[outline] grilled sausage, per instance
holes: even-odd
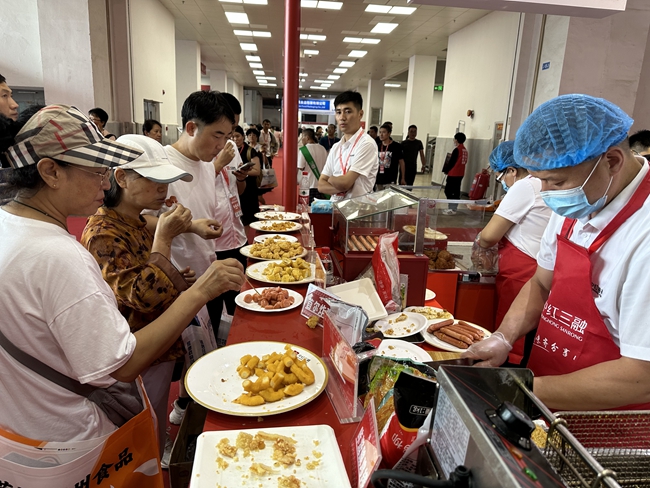
[[[443,327],[449,326],[454,324],[454,320],[452,319],[448,319],[433,324],[428,327],[427,332],[432,333],[442,328]]]
[[[449,344],[462,349],[466,349],[470,346],[464,342],[449,336],[439,331],[435,331],[434,334],[437,338]]]
[[[474,342],[473,337],[466,334],[462,331],[455,329],[451,326],[452,327],[444,327],[439,331],[456,339],[460,340],[470,345]]]
[[[361,242],[356,235],[352,235],[351,238],[354,243],[360,252],[361,251],[366,251],[366,250],[365,246]]]
[[[354,243],[350,237],[348,240],[348,246],[349,250],[353,251],[357,251],[359,250]]]

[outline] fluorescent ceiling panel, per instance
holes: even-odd
[[[225,12],[226,16],[228,20],[231,24],[250,24],[247,14],[243,12]]]
[[[265,71],[261,70],[253,70],[253,74],[256,75],[263,76],[265,75]]]
[[[261,58],[259,56],[251,55],[246,55],[247,62],[248,61],[257,62],[261,61]]]
[[[276,77],[272,76],[257,76],[257,79],[260,80],[276,80]]]
[[[367,51],[357,50],[351,50],[348,56],[350,57],[357,58],[359,58],[364,57],[367,53]]]
[[[265,0],[243,0],[244,5],[245,4],[260,5],[267,5],[269,1]]]
[[[398,25],[397,23],[388,23],[378,22],[373,28],[370,32],[372,33],[381,34],[387,34],[392,32]]]
[[[299,77],[301,78],[305,78],[309,76],[307,73],[299,73]]]
[[[258,69],[263,69],[263,65],[260,63],[249,63],[249,65],[251,68]]]
[[[333,81],[329,80],[314,80],[315,83],[328,84],[333,84]]]
[[[343,3],[341,2],[329,1],[323,0],[319,0],[318,4],[318,8],[325,9],[336,10],[340,10],[342,7]]]
[[[329,74],[328,79],[333,80],[337,80],[341,77],[337,75],[330,75]]]
[[[240,43],[240,46],[242,50],[247,51],[257,51],[257,47],[256,44],[252,43]]]
[[[343,42],[350,43],[362,43],[363,39],[362,38],[350,37],[345,37],[343,40]]]
[[[379,39],[367,38],[363,38],[361,42],[361,43],[366,44],[376,44],[380,43],[381,40]]]
[[[350,61],[341,61],[338,65],[342,68],[349,68],[354,66],[355,64],[354,62]]]
[[[411,7],[410,7],[395,6],[391,8],[390,13],[392,14],[405,15],[409,15],[413,13],[416,9],[417,8]],[[244,0],[244,3],[246,3],[246,0]]]
[[[256,37],[260,37],[269,38],[271,37],[271,33],[266,31],[253,31],[253,36]]]
[[[305,40],[319,41],[323,41],[327,40],[325,35],[305,34],[300,34],[300,39]]]
[[[248,30],[234,30],[234,34],[237,36],[248,36],[252,37],[253,36],[253,32]]]
[[[310,89],[321,90],[325,90],[328,88],[324,86],[310,86]]]
[[[347,72],[349,70],[346,68],[337,68],[333,70],[333,73],[339,74],[343,74]]]
[[[302,52],[307,55],[317,55],[319,54],[319,50],[306,49]]]
[[[318,4],[318,0],[301,0],[301,7],[304,8],[317,8]]]
[[[367,12],[382,13],[389,13],[392,7],[389,5],[381,5],[371,4],[366,7],[365,11]]]
[[[401,87],[401,84],[391,83],[385,83],[384,86],[387,87]]]

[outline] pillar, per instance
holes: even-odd
[[[381,123],[382,117],[378,120],[372,121],[372,113],[373,109],[383,109],[384,91],[384,82],[381,80],[369,80],[367,90],[367,101],[364,100],[364,119],[368,128],[375,123]]]
[[[182,40],[176,39],[176,44],[175,48],[176,52],[176,80],[177,114],[178,126],[182,127],[181,109],[186,98],[192,93],[201,89],[201,69],[200,46],[198,42],[189,40]]]
[[[435,80],[437,61],[437,57],[433,56],[414,55],[409,58],[409,66],[404,117],[403,130],[402,134],[406,137],[409,125],[417,125],[421,134],[427,134],[429,131],[429,125],[431,121],[431,107],[433,103],[433,99]]]
[[[227,72],[223,70],[214,70],[210,69],[210,84],[211,90],[215,90],[221,92],[228,92]]]

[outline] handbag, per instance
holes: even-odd
[[[268,163],[265,163],[262,169],[261,175],[262,177],[259,183],[258,188],[265,188],[269,189],[277,187],[278,183],[275,170],[268,165]]]
[[[0,331],[0,344],[8,354],[24,366],[46,379],[76,394],[81,395],[97,405],[118,428],[143,411],[143,403],[136,382],[127,383],[119,381],[107,388],[103,388],[81,383],[59,372],[19,349]]]

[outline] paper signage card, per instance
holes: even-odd
[[[330,308],[324,299],[329,298],[339,299],[338,296],[319,287],[313,284],[309,284],[307,292],[304,299],[301,314],[304,317],[308,319],[315,315],[319,317],[318,325],[322,327],[323,325],[323,319],[326,313]]]
[[[352,482],[353,488],[365,488],[369,485],[372,475],[378,468],[382,458],[380,447],[374,403],[374,399],[372,399],[366,410],[361,420],[353,438],[352,453]]]

